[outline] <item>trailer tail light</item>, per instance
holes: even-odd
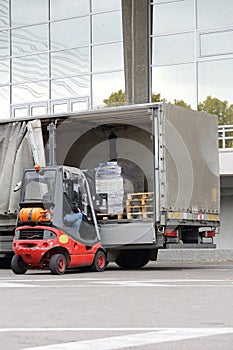
[[[167,229],[164,231],[164,235],[168,237],[178,237],[178,230],[175,230]]]
[[[203,236],[206,237],[215,237],[215,231],[213,230],[209,230],[211,231],[207,231],[203,232]]]
[[[41,170],[41,166],[39,164],[35,164],[34,168],[36,172],[39,172]]]

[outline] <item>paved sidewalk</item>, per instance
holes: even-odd
[[[158,261],[203,261],[216,262],[229,261],[233,261],[233,249],[164,249],[160,249],[159,252],[158,257]]]

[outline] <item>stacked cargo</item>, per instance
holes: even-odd
[[[101,163],[98,168],[94,169],[96,170],[95,182],[96,186],[96,205],[101,213],[116,214],[123,214],[124,206],[123,207],[124,191],[124,183],[123,178],[121,175],[121,167],[115,162],[107,162],[105,163]]]
[[[132,193],[127,195],[126,207],[127,217],[129,219],[144,219],[153,218],[154,198],[154,193],[152,192],[148,192],[146,193]]]

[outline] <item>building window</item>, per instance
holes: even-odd
[[[198,28],[201,29],[205,29],[223,26],[233,25],[233,15],[232,17],[233,9],[233,1],[231,0],[197,0],[197,10]]]
[[[123,44],[121,43],[115,43],[113,44],[109,44],[103,45],[93,46],[93,72],[98,72],[103,71],[101,72],[112,70],[116,70],[123,69],[124,65],[123,58]]]
[[[194,63],[190,64],[182,64],[170,66],[160,67],[152,67],[152,91],[156,94],[160,93],[162,98],[164,98],[169,102],[174,102],[174,99],[178,100],[182,99],[188,104],[190,104],[195,110],[196,106],[196,102],[195,73],[195,64]]]
[[[89,1],[87,0],[50,0],[51,16],[51,20],[56,20],[61,19],[78,16],[82,16],[89,15],[90,10],[89,5]]]
[[[87,74],[83,76],[75,77],[61,79],[53,80],[51,82],[51,98],[54,99],[70,98],[80,96],[90,96],[90,78]]]
[[[48,54],[37,54],[39,55],[35,55],[22,57],[12,59],[12,79],[13,83],[19,83],[24,81],[28,81],[43,80],[48,79]]]
[[[23,118],[27,117],[29,113],[29,109],[27,105],[24,106],[16,107],[13,108],[13,117],[16,118]]]
[[[84,100],[86,101],[81,101],[83,100],[79,101],[71,102],[71,110],[72,112],[76,112],[88,109],[89,107],[88,99]]]
[[[194,0],[179,0],[177,1],[172,1],[162,2],[154,4],[153,9],[153,35],[159,35],[167,33],[171,33],[187,31],[194,30]]]
[[[42,25],[32,26],[12,30],[12,51],[13,55],[21,55],[37,53],[43,51],[47,51],[48,49],[48,27],[47,23]]]
[[[0,3],[0,28],[3,28],[9,26],[9,0],[1,0]]]
[[[117,10],[121,9],[121,0],[113,0],[109,1],[103,0],[92,0],[92,12],[101,12],[106,11]]]
[[[82,47],[84,48],[79,48],[68,50],[63,51],[59,51],[51,53],[51,72],[52,78],[58,78],[68,76],[74,76],[82,74],[90,73],[90,62],[89,47]]]
[[[10,38],[9,31],[1,31],[0,34],[0,59],[5,58],[10,56]]]
[[[48,100],[49,98],[49,88],[48,81],[39,81],[41,82],[28,83],[20,84],[13,86],[12,87],[12,104],[29,103],[35,101],[41,101]]]
[[[75,47],[80,46],[89,45],[89,40],[90,36],[89,31],[90,26],[89,25],[89,17],[84,17],[82,18],[78,18],[67,20],[51,23],[51,46],[52,50],[62,50],[60,49]]]
[[[10,35],[9,31],[5,30],[7,31],[0,31],[0,77],[1,77],[0,81],[0,85],[4,85],[9,83],[10,81],[10,64],[9,60],[10,54]],[[0,9],[1,11],[1,6]]]
[[[11,16],[12,26],[20,26],[39,23],[48,21],[48,0],[11,0]]]
[[[52,113],[58,114],[61,113],[67,113],[68,111],[68,104],[66,103],[55,103],[53,104]]]
[[[200,35],[200,56],[207,56],[218,55],[229,54],[233,54],[233,30],[228,30],[226,31],[210,33],[204,33]]]
[[[221,100],[227,100],[229,103],[229,105],[233,103],[232,89],[228,87],[231,86],[231,82],[233,81],[233,59],[224,59],[226,60],[207,61],[203,62],[199,62],[198,66],[199,76],[199,101],[205,100],[207,96],[215,97]]]
[[[1,85],[5,85],[5,84],[9,83],[10,78],[10,74],[9,59],[5,60],[0,60],[0,77],[1,75],[0,83]]]
[[[121,72],[115,72],[103,74],[93,74],[92,78],[93,84],[93,106],[104,106],[104,104],[103,100],[107,98],[112,94],[110,93],[117,91],[121,89],[124,90],[125,88],[124,76],[124,72],[123,71]]]
[[[4,119],[9,118],[10,108],[9,109],[10,103],[10,90],[9,86],[4,86],[0,87],[0,119]]]
[[[41,105],[34,105],[30,106],[31,108],[30,113],[31,114],[29,115],[36,116],[46,115],[48,111],[47,110],[47,105],[45,104]]]
[[[93,25],[92,30],[93,44],[108,43],[106,42],[121,41],[122,39],[122,18],[121,13],[122,12],[118,11],[117,12],[113,12],[95,15],[93,15]]]
[[[162,65],[178,63],[183,63],[187,62],[194,61],[195,54],[194,49],[194,33],[183,33],[181,34],[177,34],[173,35],[163,36],[153,38],[153,43],[152,48],[153,46],[152,65]]]

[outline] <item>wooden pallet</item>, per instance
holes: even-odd
[[[153,218],[153,212],[130,212],[132,213],[127,213],[127,219],[146,219]]]
[[[114,213],[97,213],[97,219],[104,220],[109,220],[118,219],[118,220],[123,218],[123,214],[121,213],[116,214]]]
[[[140,193],[131,193],[127,194],[127,199],[130,200],[153,200],[154,198],[154,192],[144,192]]]
[[[141,219],[152,218],[153,216],[153,212],[154,202],[153,204],[154,197],[154,193],[152,192],[147,192],[143,193],[132,193],[127,195],[126,206],[127,219]]]

